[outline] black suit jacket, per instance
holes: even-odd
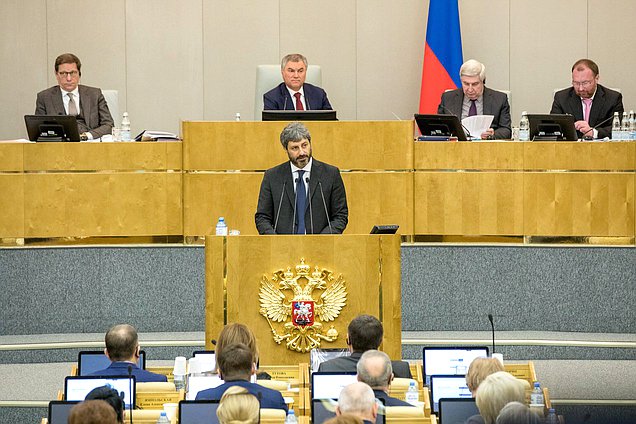
[[[283,82],[276,87],[264,94],[263,98],[265,110],[295,110],[295,99],[292,98]],[[304,83],[303,88],[307,110],[333,110],[330,104],[325,91],[321,88],[308,83]]]
[[[306,233],[319,234],[342,233],[348,222],[348,211],[345,188],[338,168],[319,161],[313,158],[309,187],[307,195],[308,199],[305,214]],[[261,185],[255,219],[256,226],[259,234],[294,234],[298,222],[294,223],[295,185],[293,181],[290,163],[286,162],[265,172]],[[276,216],[279,220],[276,225]]]
[[[375,389],[373,389],[374,394],[377,399],[381,399],[384,400],[384,405],[387,406],[414,406],[412,405],[399,399],[390,396],[385,392],[381,390]]]
[[[624,109],[622,99],[622,94],[598,84],[590,112],[589,125],[594,127],[605,120],[609,119],[607,123],[597,129],[599,138],[611,137],[611,132],[612,122],[610,118],[617,112],[622,116]],[[576,122],[584,119],[582,103],[581,99],[576,93],[573,87],[558,91],[555,94],[550,114],[570,114],[574,116]],[[577,132],[580,138],[583,135]]]
[[[318,372],[357,372],[357,364],[363,352],[353,352],[351,355],[339,357],[323,362],[319,366]],[[391,361],[393,370],[394,376],[398,378],[412,378],[409,365],[406,361]]]
[[[510,139],[512,134],[511,125],[510,108],[506,94],[501,92],[484,87],[483,98],[483,115],[494,115],[491,127],[494,131],[494,139]],[[442,93],[440,105],[438,107],[438,114],[444,114],[451,113],[455,115],[461,120],[462,116],[462,109],[464,96],[462,88]],[[474,137],[480,138],[482,134],[470,134]]]
[[[79,133],[90,132],[95,139],[107,134],[111,134],[113,125],[113,120],[104,97],[100,89],[82,85],[78,86],[80,101],[80,112],[77,118]],[[62,93],[59,86],[55,86],[37,93],[35,115],[66,115],[62,98]]]

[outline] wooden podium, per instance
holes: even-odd
[[[265,365],[281,364],[285,365],[309,362],[309,353],[290,350],[286,345],[291,339],[284,340],[279,344],[274,339],[274,332],[279,335],[294,333],[290,316],[283,322],[275,322],[261,314],[261,302],[259,298],[264,281],[271,283],[270,287],[281,293],[281,302],[289,305],[293,295],[292,290],[281,288],[279,279],[274,281],[276,271],[283,270],[297,276],[309,270],[310,274],[319,271],[323,276],[331,273],[322,289],[318,284],[311,293],[317,307],[325,301],[322,297],[338,278],[345,282],[346,301],[335,320],[320,319],[316,308],[315,319],[322,324],[321,335],[332,334],[337,330],[337,338],[332,342],[322,341],[320,348],[346,348],[347,325],[354,317],[362,313],[377,316],[384,324],[384,341],[381,348],[392,358],[401,358],[401,300],[400,235],[283,235],[279,236],[206,236],[206,349],[215,349],[210,340],[216,339],[224,324],[238,322],[248,325],[256,335],[260,352],[260,364]],[[301,286],[309,280],[301,276],[297,281]]]

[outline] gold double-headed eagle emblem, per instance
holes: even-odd
[[[264,275],[261,279],[259,294],[260,304],[260,314],[266,318],[273,334],[274,341],[280,345],[284,340],[287,349],[303,353],[319,347],[322,340],[329,342],[335,341],[338,336],[338,332],[333,325],[323,334],[323,323],[334,321],[339,315],[342,309],[346,305],[347,295],[345,283],[342,275],[334,276],[332,271],[315,266],[314,271],[310,273],[310,267],[302,257],[299,264],[295,266],[295,274],[289,266],[285,272],[281,269],[273,273],[271,279]],[[316,301],[313,296],[313,291],[321,290]],[[279,327],[278,332],[275,327]]]

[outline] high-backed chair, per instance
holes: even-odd
[[[386,423],[420,423],[429,422],[430,418],[425,417],[423,409],[415,407],[405,406],[389,406],[385,408],[386,418]]]
[[[275,87],[282,82],[281,70],[280,65],[258,65],[256,72],[255,102],[254,115],[254,120],[260,121],[262,116],[262,111],[264,106],[263,97],[264,94]],[[322,86],[322,80],[321,67],[317,65],[309,65],[307,71],[306,78],[306,82],[318,86]]]
[[[114,127],[119,127],[121,122],[121,116],[119,111],[118,94],[118,90],[102,90],[102,94],[103,94],[114,122]]]

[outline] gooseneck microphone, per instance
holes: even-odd
[[[277,225],[280,214],[284,193],[285,193],[286,181],[284,181],[280,198],[278,208],[276,215],[274,226],[274,233],[276,233]],[[212,340],[213,344],[217,344],[215,340]]]
[[[308,176],[305,180],[307,185],[307,195],[309,202],[310,220],[311,234],[314,234],[313,220],[313,216],[311,200],[311,194],[309,186],[310,180]]]
[[[457,117],[466,134],[467,137],[471,139],[473,137],[470,132],[464,124],[462,123],[461,116],[457,116],[456,114],[452,112],[448,109],[442,104],[441,105],[441,102],[439,106],[447,113]]]
[[[330,232],[330,234],[333,234],[332,226],[331,226],[329,213],[328,212],[325,199],[324,194],[322,187],[321,182],[318,182],[321,194],[322,201],[324,209],[328,224]]]
[[[613,119],[613,115],[608,118],[604,120],[600,123],[591,128],[585,132],[581,134],[581,138],[583,139],[589,132],[597,129]]]
[[[495,331],[494,324],[493,315],[489,313],[488,316],[489,321],[490,321],[492,332],[492,347],[491,358],[495,351]]]
[[[132,414],[133,412],[134,406],[132,403],[133,398],[132,393],[133,393],[132,388],[132,365],[129,364],[127,368],[129,380],[129,394],[131,401],[130,409],[129,410],[129,414],[130,424],[133,424]],[[124,411],[125,409],[125,397],[124,399]]]
[[[294,200],[293,216],[292,229],[292,234],[295,234],[295,224],[297,201],[297,191],[295,191]],[[298,178],[295,178],[294,181],[295,186],[298,182]]]

